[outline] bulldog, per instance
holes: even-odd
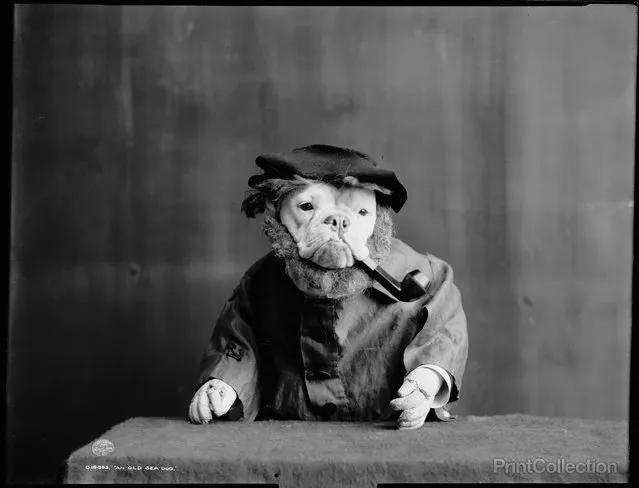
[[[246,272],[224,307],[214,327],[202,359],[200,377],[188,411],[192,423],[206,423],[216,420],[254,420],[273,419],[314,420],[395,421],[399,429],[419,428],[428,420],[452,420],[447,406],[458,399],[468,351],[466,319],[450,265],[430,254],[419,254],[396,237],[391,211],[399,212],[408,196],[393,172],[382,168],[369,156],[356,150],[316,144],[284,153],[261,155],[256,161],[263,173],[249,178],[249,191],[241,207],[249,218],[264,214],[262,229],[273,249]],[[399,276],[415,268],[428,277],[430,287],[421,299],[403,303],[381,286],[361,263],[368,259]]]

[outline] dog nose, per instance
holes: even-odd
[[[350,222],[348,218],[344,216],[336,215],[329,215],[324,221],[324,223],[330,226],[334,231],[339,232],[345,232],[350,225]]]

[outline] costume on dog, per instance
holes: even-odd
[[[453,271],[447,263],[429,254],[421,254],[394,237],[379,264],[393,276],[401,276],[417,268],[429,278],[430,285],[425,296],[414,302],[400,302],[376,283],[361,292],[339,298],[311,297],[302,292],[291,278],[283,261],[275,250],[261,259],[248,270],[225,305],[213,330],[201,364],[200,385],[214,377],[231,386],[238,396],[234,407],[227,418],[260,419],[381,421],[397,418],[398,413],[389,406],[409,373],[425,368],[435,371],[443,378],[441,389],[432,400],[433,413],[442,420],[447,417],[446,406],[458,399],[468,352],[466,321],[459,291],[453,282]],[[251,186],[270,178],[290,178],[295,175],[327,182],[348,176],[389,189],[383,194],[376,194],[379,202],[399,212],[406,199],[406,191],[392,172],[379,168],[369,156],[354,150],[317,145],[298,149],[290,153],[262,155],[256,162],[265,172],[248,180]]]

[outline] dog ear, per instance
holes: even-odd
[[[262,213],[265,211],[268,201],[270,204],[270,200],[264,192],[257,190],[250,190],[247,194],[241,205],[241,211],[249,218],[253,218],[260,213]]]
[[[245,213],[248,218],[254,218],[258,213],[263,213],[268,209],[278,212],[278,205],[282,198],[294,190],[308,185],[313,183],[312,181],[294,174],[292,179],[271,178],[263,181],[255,185],[248,191],[244,200],[241,206],[241,211]]]

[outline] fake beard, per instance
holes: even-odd
[[[273,209],[267,208],[264,214],[264,221],[262,225],[262,230],[269,240],[275,255],[284,261],[288,275],[302,292],[310,296],[319,298],[342,299],[352,295],[360,293],[371,287],[374,281],[366,272],[356,267],[352,267],[337,269],[328,269],[322,268],[310,261],[299,257],[298,248],[292,237],[286,228],[277,218]],[[376,222],[373,234],[368,238],[367,245],[371,257],[376,263],[389,254],[394,230],[392,218],[389,210],[378,206]]]

